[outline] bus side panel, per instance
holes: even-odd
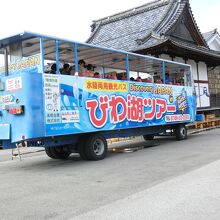
[[[24,89],[23,94],[25,105],[25,115],[24,122],[26,127],[24,135],[26,139],[30,139],[35,138],[44,137],[45,129],[44,124],[44,110],[43,93],[42,74],[25,73],[23,78],[24,80]]]
[[[138,82],[130,82],[115,80],[110,80],[70,76],[44,74],[44,81],[45,105],[45,136],[63,135],[79,133],[103,131],[152,126],[182,123],[188,123],[195,120],[195,105],[191,87],[158,84],[154,84]]]
[[[2,80],[5,86],[5,90],[0,92],[0,111],[2,111],[2,115],[0,118],[0,125],[7,124],[10,126],[10,135],[9,133],[10,141],[8,142],[18,142],[24,140],[38,137],[42,137],[44,133],[43,101],[42,80],[42,74],[36,74],[25,72],[27,73],[22,73],[12,76],[3,77]],[[20,114],[14,114],[9,110],[22,106],[24,111]],[[7,139],[1,138],[4,140],[9,140]]]

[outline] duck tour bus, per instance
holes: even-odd
[[[154,137],[168,132],[179,140],[187,139],[187,130],[185,124],[195,121],[196,107],[193,81],[190,66],[183,64],[138,54],[106,48],[28,32],[23,33],[0,40],[0,54],[1,58],[0,75],[0,139],[4,149],[15,148],[24,142],[28,147],[35,146],[44,147],[47,155],[54,159],[67,159],[71,153],[79,153],[83,160],[100,160],[105,158],[107,154],[107,139],[116,137],[143,136],[145,140],[152,140]]]

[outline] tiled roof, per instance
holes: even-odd
[[[173,37],[164,37],[163,40],[157,40],[152,38],[147,41],[143,44],[137,48],[137,51],[141,51],[147,49],[149,49],[154,47],[159,46],[163,44],[171,44],[176,46],[179,48],[185,49],[191,51],[193,51],[197,53],[202,53],[205,55],[217,58],[218,59],[220,59],[220,52],[215,51],[205,47],[196,45],[188,42],[184,42],[180,40],[172,38]]]
[[[94,21],[92,25],[92,33],[90,37],[87,41],[89,43],[111,48],[129,51],[136,51],[142,48],[147,48],[165,41],[167,36],[166,35],[176,23],[180,17],[187,3],[188,10],[192,19],[197,32],[201,39],[203,45],[207,47],[207,45],[196,23],[191,10],[188,0],[157,0],[141,6],[134,9],[129,10],[101,19]]]
[[[101,46],[131,51],[135,50],[138,45],[137,40],[142,39],[146,37],[151,34],[151,32],[164,18],[171,5],[171,1],[167,0],[163,1],[157,0],[134,9],[123,12],[106,18],[95,21],[92,26],[94,30],[88,40],[89,43],[93,44],[97,44]]]
[[[220,37],[219,33],[218,33],[217,29],[214,29],[214,30],[204,33],[203,34],[204,39],[205,37],[206,42],[207,42],[212,38],[217,35],[218,36]]]
[[[194,44],[184,42],[176,40],[177,39],[170,39],[173,45],[179,46],[179,47],[194,51],[199,53],[200,52],[209,56],[213,56],[220,59],[220,52],[215,51],[213,50],[208,49],[210,48],[201,47],[203,46],[198,46]]]

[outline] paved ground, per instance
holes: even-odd
[[[199,169],[173,179],[162,183],[122,199],[89,212],[72,219],[85,220],[97,220],[95,219],[104,220],[141,220],[145,219],[164,220],[175,220],[179,219],[184,220],[184,219],[191,220],[209,220],[213,219],[218,220],[220,219],[220,212],[219,208],[220,202],[220,178],[219,174],[220,168],[220,161],[215,162],[210,164]]]
[[[105,160],[96,162],[83,161],[76,155],[65,161],[59,161],[50,159],[42,152],[24,155],[22,163],[17,159],[12,161],[5,158],[0,164],[0,219],[124,219],[220,219],[220,187],[219,182],[220,162],[220,145],[219,141],[220,129],[216,129],[191,136],[185,141],[177,142],[172,138],[165,138],[148,143],[148,148],[143,140],[139,139],[138,146],[145,146],[142,150],[132,153],[110,153]],[[131,142],[125,142],[125,146],[131,146]]]

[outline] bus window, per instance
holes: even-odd
[[[6,46],[0,50],[0,75],[14,75],[22,72],[39,72],[40,66],[40,49],[39,38],[31,38],[31,39],[20,41],[22,40],[15,42],[17,43],[12,43],[7,46]]]
[[[0,77],[5,75],[5,66],[4,53],[4,49],[2,49],[4,48],[0,49]]]
[[[9,54],[8,50],[9,52],[9,48],[10,47],[6,46],[5,47],[0,49],[1,58],[0,71],[0,76],[9,75],[9,66],[10,68],[9,64],[10,58]]]
[[[185,84],[183,85],[188,86],[192,86],[192,82],[191,71],[190,67],[183,66],[181,69],[182,73],[183,71],[184,76],[184,80]]]
[[[74,75],[75,73],[75,68],[74,51],[74,47],[71,43],[63,41],[57,41],[45,38],[44,41],[44,72],[46,73],[55,74]]]
[[[67,75],[75,75],[75,66],[74,49],[74,45],[68,42],[60,41],[58,41],[58,47],[59,65],[59,70],[60,74]]]
[[[178,65],[173,63],[165,62],[165,83],[168,84],[178,85],[187,86],[191,86],[191,75],[190,68],[187,66],[186,66],[179,64]]]
[[[25,40],[22,41],[20,45],[19,44],[17,48],[15,47],[14,46],[13,51],[10,51],[10,55],[11,57],[10,62],[14,64],[15,64],[15,66],[11,65],[11,71],[15,70],[12,68],[14,67],[15,69],[17,64],[17,68],[19,71],[19,65],[21,71],[27,71],[33,73],[40,73],[41,71],[41,65],[40,46],[40,39],[38,36],[37,38],[33,38]],[[20,47],[21,45],[21,49],[20,51]]]
[[[117,52],[113,52],[110,50],[105,50],[97,48],[93,48],[85,45],[81,45],[79,44],[77,48],[78,54],[78,61],[82,60],[85,62],[85,66],[83,70],[85,73],[84,75],[88,77],[103,78],[114,80],[127,80],[126,65],[126,55],[122,53]],[[93,68],[89,69],[87,68],[91,66]],[[92,74],[88,74],[88,72],[92,72]]]
[[[103,51],[97,48],[94,48],[79,44],[78,46],[77,44],[78,63],[78,75],[81,76],[87,77],[102,78],[104,68],[103,63]]]
[[[19,60],[21,60],[23,56],[22,47],[22,42],[16,42],[18,43],[10,44],[9,46],[9,50],[10,62],[11,64],[15,63]]]
[[[149,58],[137,56],[129,56],[129,62],[130,76],[130,80],[132,81],[136,80],[135,81],[151,83],[155,82],[158,83],[162,83],[162,68],[161,61],[149,59]]]
[[[169,63],[165,62],[165,84],[174,84],[181,85],[182,83],[182,77],[179,72],[179,70],[176,65],[172,64],[174,63]]]
[[[54,73],[55,75],[57,70],[56,65],[56,53],[55,40],[51,40],[46,38],[45,37],[43,41],[44,49],[44,73],[49,73],[53,74]]]
[[[126,54],[120,53],[118,52],[104,51],[103,58],[103,65],[105,68],[105,75],[104,73],[105,78],[116,80],[116,79],[121,80],[127,80],[126,63]]]

